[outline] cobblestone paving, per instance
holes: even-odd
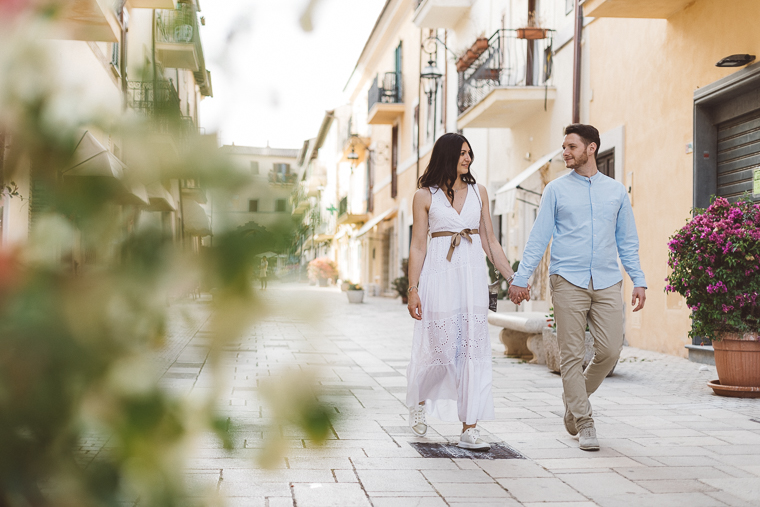
[[[717,377],[714,368],[643,350],[626,347],[614,376],[607,379],[591,400],[602,450],[593,454],[578,450],[578,441],[566,434],[562,423],[561,379],[541,366],[506,358],[492,328],[496,420],[479,424],[487,441],[508,443],[528,459],[486,460],[421,458],[408,442],[456,442],[462,425],[432,421],[427,438],[415,438],[407,427],[408,414],[403,402],[413,323],[398,299],[367,298],[363,305],[349,305],[345,295],[336,290],[295,285],[272,285],[262,298],[271,312],[226,352],[229,386],[219,408],[238,424],[235,453],[228,453],[213,439],[203,442],[193,454],[187,478],[200,489],[218,489],[232,506],[280,507],[371,506],[379,507],[492,505],[559,506],[757,506],[760,495],[760,422],[760,401],[715,397],[705,383]],[[260,381],[278,379],[283,372],[295,369],[312,371],[322,385],[320,398],[340,412],[329,440],[321,449],[297,433],[284,430],[292,446],[271,471],[258,470],[253,460],[271,434],[265,428],[271,414],[259,395]],[[192,338],[175,341],[174,359],[162,382],[168,387],[189,393],[209,388],[210,373],[205,370],[204,326],[200,324]],[[207,321],[203,303],[198,303],[198,324]]]

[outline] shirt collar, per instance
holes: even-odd
[[[585,180],[589,179],[593,182],[594,182],[601,176],[601,172],[597,170],[597,171],[594,175],[589,178],[579,175],[575,170],[571,170],[570,174],[574,177],[581,180]]]

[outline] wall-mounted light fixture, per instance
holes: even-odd
[[[755,60],[755,55],[745,54],[734,54],[721,59],[720,61],[716,63],[716,67],[739,67],[747,65]]]
[[[351,146],[351,151],[346,157],[348,160],[353,162],[359,159],[359,156],[355,151],[353,144]]]

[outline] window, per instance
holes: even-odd
[[[614,148],[598,155],[596,161],[598,170],[603,174],[615,180],[614,153],[615,155]]]
[[[285,212],[286,210],[286,199],[277,199],[275,205],[275,211],[278,212]]]
[[[250,166],[251,174],[254,175],[258,175],[259,173],[259,165],[258,161],[252,161],[250,162]]]
[[[258,207],[259,201],[257,200],[249,200],[249,212],[258,212]]]
[[[566,15],[568,15],[572,13],[574,9],[574,0],[565,0],[566,5],[565,8]]]
[[[414,117],[412,127],[412,151],[416,153],[418,148],[419,130],[420,107],[418,103],[414,108]]]
[[[290,164],[284,163],[274,163],[273,166],[274,172],[281,174],[289,174],[290,172]]]

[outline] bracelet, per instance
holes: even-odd
[[[408,294],[409,292],[410,294],[413,289],[415,290],[419,290],[418,289],[417,285],[413,285],[415,286],[410,286],[407,290]]]
[[[514,274],[510,276],[506,279],[507,284],[510,285],[511,285],[513,280],[515,276],[515,274]]]

